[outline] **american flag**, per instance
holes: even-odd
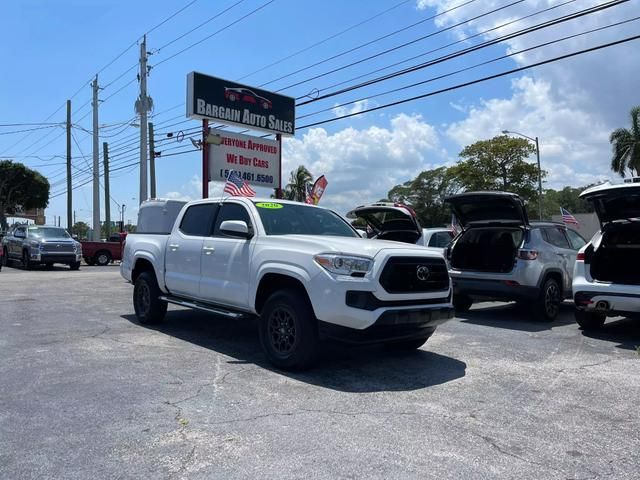
[[[579,225],[579,223],[573,215],[567,210],[561,207],[561,214],[563,223],[568,224]]]
[[[231,171],[228,176],[223,191],[233,196],[238,196],[253,197],[257,194],[246,181],[242,179],[237,171]]]
[[[451,223],[451,228],[454,235],[455,236],[457,236],[461,231],[462,230],[460,225],[457,220],[455,214],[452,214]]]

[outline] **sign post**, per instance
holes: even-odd
[[[209,147],[206,142],[208,134],[209,128],[207,119],[203,119],[202,122],[202,189],[202,198],[208,198],[209,178]]]
[[[203,180],[202,197],[208,198],[208,181],[214,178],[219,179],[219,171],[230,170],[220,167],[220,159],[218,153],[223,151],[237,156],[238,162],[248,160],[250,164],[241,163],[239,168],[232,169],[244,171],[244,179],[255,186],[270,186],[276,190],[276,196],[282,199],[281,157],[282,136],[293,136],[295,132],[295,102],[294,98],[195,72],[190,72],[187,77],[187,117],[203,120],[202,157],[202,168]],[[219,147],[215,146],[211,147],[207,141],[209,134],[209,121],[213,121],[254,130],[267,132],[276,135],[276,141],[259,139],[254,137],[227,140],[233,144],[223,143]],[[249,152],[228,152],[222,147],[237,146],[243,141],[251,151],[249,144],[258,145],[263,144],[264,150],[254,151],[255,155],[249,157]],[[278,157],[268,161],[262,157],[269,155],[273,149]],[[277,163],[277,174],[272,170]],[[212,162],[216,163],[216,168],[212,168]],[[275,144],[270,148],[268,142]],[[232,162],[227,161],[229,168]],[[226,139],[228,134],[222,134]]]

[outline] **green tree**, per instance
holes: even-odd
[[[44,208],[48,205],[50,186],[48,180],[38,172],[30,169],[24,165],[10,160],[0,160],[0,227],[4,230],[8,228],[6,216],[14,213],[18,207],[22,207],[23,209]]]
[[[613,154],[611,162],[611,169],[625,178],[628,169],[633,177],[635,175],[640,175],[640,106],[636,106],[630,110],[631,122],[631,129],[619,128],[612,132],[609,139],[612,146]]]
[[[524,160],[535,152],[535,145],[526,139],[501,135],[488,140],[479,141],[464,148],[460,154],[461,159],[456,166],[452,167],[452,174],[460,183],[463,189],[468,191],[487,190],[498,190],[516,193],[530,206],[530,216],[537,215],[537,202],[538,168],[536,164]],[[542,177],[546,177],[546,171],[541,171]]]
[[[460,189],[460,182],[453,174],[455,170],[453,168],[442,167],[431,170],[423,171],[414,179],[394,187],[388,192],[389,201],[405,203],[413,208],[422,226],[426,227],[441,226],[450,223],[451,215],[449,208],[444,204],[444,200],[447,196],[457,193]]]
[[[583,199],[579,198],[580,193],[591,185],[577,188],[566,186],[561,190],[545,189],[543,197],[543,218],[551,218],[552,215],[559,215],[561,206],[573,214],[586,213],[593,213],[593,208],[591,203]]]
[[[72,232],[70,232],[74,235],[76,235],[81,239],[85,239],[88,237],[89,225],[83,221],[79,221],[74,224],[72,228]]]
[[[285,199],[292,200],[300,202],[304,202],[306,195],[306,185],[313,182],[313,177],[306,167],[301,165],[291,172],[289,181],[284,190],[284,195]]]

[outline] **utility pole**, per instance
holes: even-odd
[[[72,217],[72,182],[71,177],[72,173],[71,168],[71,156],[72,158],[71,149],[71,100],[67,100],[67,109],[66,132],[66,146],[67,150],[66,159],[67,189],[67,229],[71,231],[73,224],[71,223]]]
[[[110,191],[109,168],[108,143],[103,141],[103,161],[104,179],[105,201],[105,214],[106,236],[107,240],[109,239],[111,232],[110,205]]]
[[[538,192],[539,214],[539,218],[541,222],[543,218],[543,211],[542,213],[543,203],[542,185],[541,178],[541,165],[540,160],[539,141],[536,135],[535,140],[538,169]]]
[[[156,198],[156,187],[155,164],[155,158],[154,135],[154,130],[153,123],[149,122],[148,126],[149,132],[149,158],[150,190],[150,198]]]
[[[147,62],[146,39],[146,34],[140,46],[140,70],[139,74],[140,88],[140,94],[135,106],[140,116],[140,181],[139,204],[148,198],[147,191],[147,127],[148,98],[147,95]]]
[[[98,76],[97,73],[92,84],[93,92],[93,100],[92,104],[93,108],[93,222],[92,241],[99,241],[100,237],[100,209],[99,186],[99,147],[98,124]]]

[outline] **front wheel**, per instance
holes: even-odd
[[[588,312],[581,310],[575,310],[575,319],[578,324],[582,330],[596,330],[601,328],[605,324],[606,315],[600,313],[592,312]]]
[[[150,272],[143,272],[136,278],[133,294],[133,301],[135,313],[138,320],[141,324],[153,324],[161,322],[164,318],[167,310],[167,302],[160,300],[162,293],[158,285],[154,274]]]
[[[562,301],[561,291],[557,281],[552,278],[548,278],[544,284],[538,302],[538,310],[539,312],[545,320],[550,321],[554,320],[558,315],[560,308],[560,304]]]
[[[299,292],[292,290],[282,290],[274,293],[269,297],[262,310],[259,325],[259,334],[261,345],[270,363],[279,368],[290,370],[301,370],[311,366],[317,356],[318,348],[318,337],[316,320],[311,307],[306,299]]]

